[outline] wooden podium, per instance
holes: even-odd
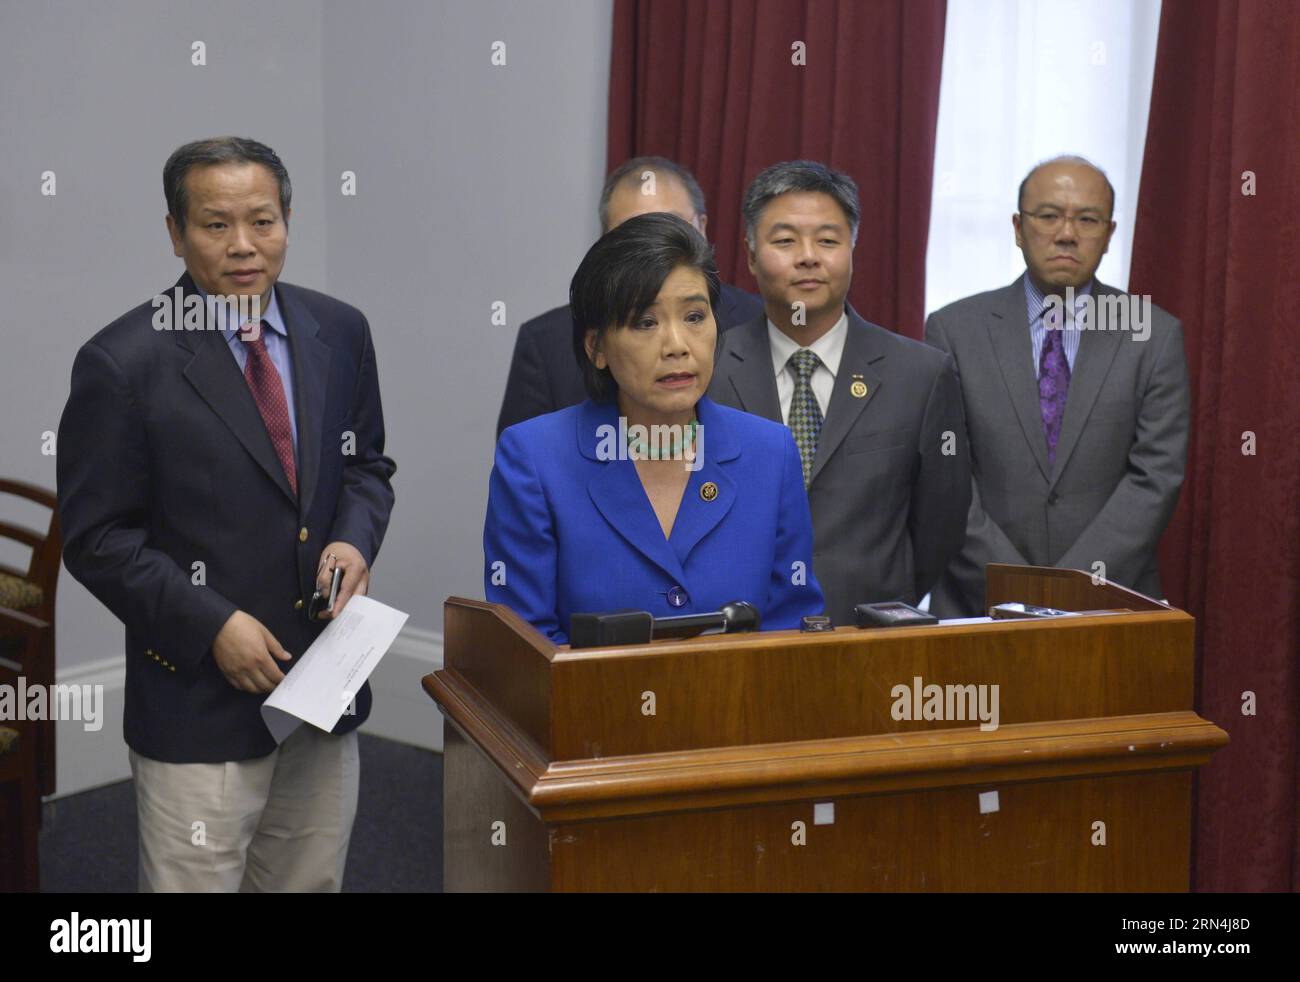
[[[1187,891],[1193,770],[1228,741],[1227,733],[1193,712],[1193,618],[1114,584],[1096,586],[1084,572],[1033,567],[989,566],[987,602],[1019,601],[1064,609],[1121,611],[1074,617],[884,629],[839,628],[829,633],[767,632],[574,651],[553,645],[505,607],[451,597],[445,607],[445,668],[423,679],[445,717],[445,890],[610,891]],[[999,725],[990,727],[995,691]]]

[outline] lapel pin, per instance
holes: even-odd
[[[865,398],[868,393],[868,386],[863,380],[862,376],[858,374],[854,374],[850,390],[852,396],[858,399]]]
[[[703,484],[700,489],[700,495],[703,500],[707,502],[711,502],[717,498],[719,490],[717,484],[711,481]]]

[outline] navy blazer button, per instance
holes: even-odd
[[[308,539],[308,528],[304,527],[300,529],[298,537],[300,542],[306,542]]]
[[[304,605],[302,599],[297,599],[294,604],[294,609],[298,610],[302,609]]]
[[[675,585],[667,591],[667,600],[670,606],[677,608],[685,606],[689,602],[689,597],[686,591],[681,586]]]

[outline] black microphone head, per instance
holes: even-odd
[[[749,602],[743,601],[736,601],[723,605],[718,612],[722,615],[724,622],[724,633],[731,633],[753,631],[759,630],[761,623],[761,615],[757,608]]]

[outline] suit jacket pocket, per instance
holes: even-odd
[[[843,447],[846,454],[856,454],[900,448],[912,448],[916,441],[910,429],[898,428],[851,435],[845,440]]]

